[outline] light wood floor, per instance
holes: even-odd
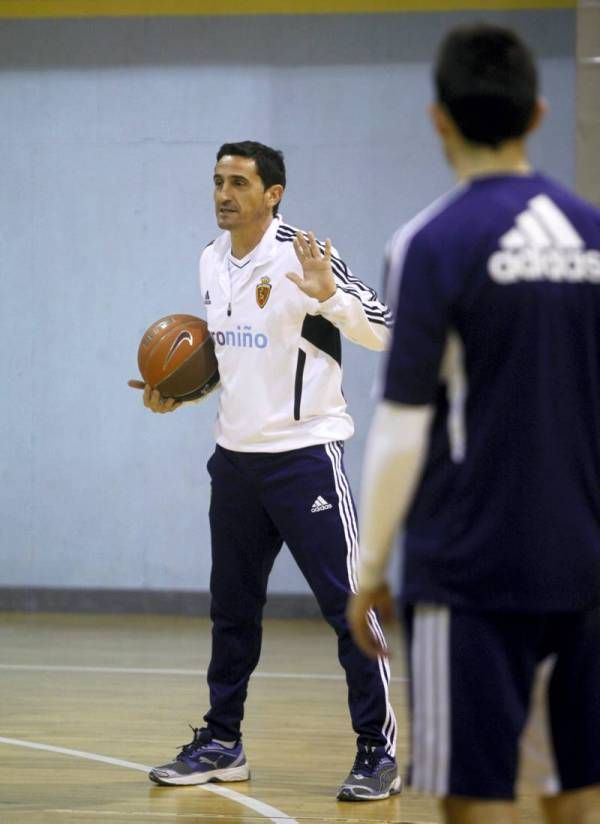
[[[172,821],[224,824],[273,821],[281,824],[327,822],[373,822],[401,824],[432,824],[439,821],[435,804],[406,790],[400,797],[380,802],[353,804],[335,802],[335,791],[354,759],[354,740],[347,711],[345,685],[338,666],[333,633],[320,621],[267,621],[261,662],[250,688],[243,738],[253,775],[252,781],[210,786],[234,792],[228,798],[203,788],[157,788],[147,780],[142,767],[168,761],[191,737],[188,722],[200,727],[207,700],[204,675],[209,655],[209,626],[207,620],[173,617],[0,614],[0,738],[79,751],[79,755],[30,748],[0,740],[0,821],[57,824],[104,822],[108,824]],[[392,698],[400,725],[399,764],[405,763],[407,752],[404,665],[397,634],[389,633],[394,648]],[[539,822],[532,785],[523,786],[522,822]],[[128,767],[82,757],[84,753],[130,762]]]

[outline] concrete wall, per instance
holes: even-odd
[[[430,95],[429,64],[440,35],[453,23],[482,17],[477,13],[354,16],[26,21],[0,21],[0,310],[2,314],[2,388],[0,585],[80,588],[206,590],[209,572],[206,460],[211,452],[215,399],[166,417],[149,415],[125,382],[136,375],[136,348],[142,332],[151,321],[168,312],[203,313],[195,274],[199,252],[215,233],[211,204],[211,176],[215,151],[225,140],[255,138],[285,150],[290,177],[282,212],[288,221],[331,237],[357,274],[379,287],[382,247],[394,228],[452,184],[425,115]],[[545,129],[532,143],[533,159],[564,182],[574,184],[575,12],[567,11],[496,12],[485,17],[514,25],[534,46],[541,61],[543,87],[551,105]],[[357,491],[362,449],[371,409],[369,394],[378,356],[345,346],[345,389],[359,430],[347,449],[347,468]],[[307,587],[284,550],[272,575],[274,592],[303,593]]]

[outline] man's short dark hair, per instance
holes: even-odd
[[[263,183],[265,190],[278,183],[285,188],[286,182],[286,175],[284,157],[282,152],[255,141],[243,141],[232,143],[224,143],[217,152],[217,161],[226,155],[239,156],[255,160],[257,172]],[[277,214],[279,203],[273,209],[273,216]]]
[[[483,23],[455,28],[442,41],[435,65],[434,76],[437,99],[447,110],[463,136],[471,142],[497,147],[506,140],[523,136],[531,123],[538,92],[537,71],[532,53],[526,44],[510,29]]]

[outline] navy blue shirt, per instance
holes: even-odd
[[[545,176],[495,175],[476,179],[442,198],[393,237],[388,250],[388,286],[396,314],[393,340],[386,367],[384,399],[405,404],[436,406],[424,471],[406,520],[403,597],[406,602],[435,602],[475,608],[542,611],[585,609],[600,603],[600,211]],[[451,340],[456,358],[445,368]]]

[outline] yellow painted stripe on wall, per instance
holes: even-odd
[[[491,11],[495,10],[556,9],[576,8],[577,0],[373,0],[246,0],[152,0],[0,0],[0,18],[34,18],[156,16],[213,16],[274,14],[323,14],[409,12],[433,12],[465,10]]]

